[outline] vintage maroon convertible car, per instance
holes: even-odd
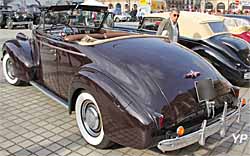
[[[85,140],[90,144],[99,148],[106,148],[115,143],[136,148],[147,148],[156,146],[162,151],[169,151],[181,148],[197,142],[204,146],[206,137],[220,131],[221,136],[225,136],[225,125],[239,118],[242,106],[238,100],[239,88],[233,86],[212,66],[205,60],[193,52],[175,43],[170,43],[166,37],[136,34],[105,29],[105,25],[112,24],[112,19],[105,6],[94,6],[83,4],[81,5],[51,6],[43,16],[43,24],[33,30],[33,37],[29,38],[23,34],[17,34],[16,39],[6,41],[3,46],[3,68],[5,77],[10,84],[15,85],[25,82],[34,86],[67,108],[70,112],[75,111],[78,126]]]

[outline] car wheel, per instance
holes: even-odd
[[[13,24],[13,20],[12,19],[8,19],[6,23],[7,23],[8,30],[9,29],[13,29],[14,25]]]
[[[120,19],[117,17],[115,20],[115,22],[120,22]]]
[[[3,71],[5,78],[7,81],[9,83],[13,85],[17,85],[16,86],[20,85],[22,81],[16,77],[14,75],[13,67],[13,63],[9,55],[10,54],[5,54],[3,58]]]
[[[0,13],[0,24],[1,28],[4,28],[5,26],[4,19],[4,15],[3,17],[2,13]]]
[[[101,148],[102,149],[110,147],[113,144],[106,137],[103,129],[103,125],[101,113],[97,103],[95,99],[91,94],[87,93],[82,93],[77,97],[75,109],[76,111],[76,118],[78,126],[83,137],[86,141],[88,143],[93,146],[97,148]]]

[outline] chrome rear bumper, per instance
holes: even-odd
[[[227,104],[225,101],[224,108],[221,118],[216,122],[208,126],[207,125],[207,120],[204,120],[202,123],[201,129],[192,133],[179,137],[172,139],[163,140],[158,143],[157,147],[163,152],[176,150],[187,146],[193,144],[197,142],[199,142],[200,145],[205,145],[205,139],[210,136],[218,132],[220,132],[220,136],[223,137],[225,136],[226,126],[227,125],[233,123],[236,119],[239,123],[241,114],[241,109],[242,107],[240,102],[239,102],[237,110],[229,112],[227,112]]]

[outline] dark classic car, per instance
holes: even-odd
[[[203,57],[207,60],[225,77],[233,84],[239,86],[244,87],[242,86],[249,87],[250,85],[250,45],[246,42],[244,40],[233,37],[227,30],[223,22],[223,18],[216,16],[193,12],[181,12],[181,15],[178,21],[180,30],[180,38],[179,43],[184,46],[194,51]],[[126,31],[130,31],[137,32],[145,34],[155,34],[161,21],[169,17],[169,13],[158,13],[154,14],[146,15],[141,24],[140,22],[139,28],[126,28],[122,27],[116,28]]]
[[[25,26],[25,28],[30,28],[30,30],[33,26],[33,15],[28,12],[27,11],[25,8],[21,8],[19,7],[15,9],[12,8],[11,10],[13,11],[9,11],[9,13],[5,16],[4,20],[5,20],[2,28],[4,28],[6,25],[8,29],[12,29],[16,26]]]
[[[12,7],[10,6],[0,6],[0,26],[1,28],[5,28],[6,24],[6,21],[9,16],[13,11],[12,12]]]
[[[3,46],[3,69],[5,78],[10,84],[15,85],[22,83],[29,83],[67,108],[70,112],[75,111],[77,123],[84,139],[90,144],[98,148],[108,148],[114,143],[141,149],[156,146],[162,151],[172,151],[197,142],[204,146],[206,138],[215,133],[220,132],[221,137],[225,135],[226,125],[239,119],[242,106],[238,98],[240,89],[231,85],[216,69],[200,56],[186,48],[174,43],[170,43],[166,37],[151,35],[145,35],[113,30],[108,28],[112,22],[112,15],[108,13],[106,6],[83,3],[79,5],[53,6],[48,8],[49,15],[44,14],[43,23],[32,32],[33,36],[29,38],[21,33],[17,34],[16,39],[6,41]]]

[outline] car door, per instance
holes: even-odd
[[[57,44],[58,48],[59,48],[57,52],[58,58],[58,81],[60,90],[60,94],[62,98],[67,99],[70,87],[70,85],[75,76],[77,75],[80,70],[80,69],[82,66],[91,62],[90,59],[89,60],[84,52],[84,50],[88,50],[84,48],[79,49],[73,43],[61,42]]]
[[[41,35],[37,35],[40,36],[39,39],[36,40],[36,42],[39,42],[39,48],[38,46],[40,53],[40,65],[41,67],[40,76],[42,76],[41,82],[43,86],[44,86],[50,90],[58,95],[60,94],[60,89],[58,81],[58,59],[56,46],[57,42],[56,41],[45,34]]]

